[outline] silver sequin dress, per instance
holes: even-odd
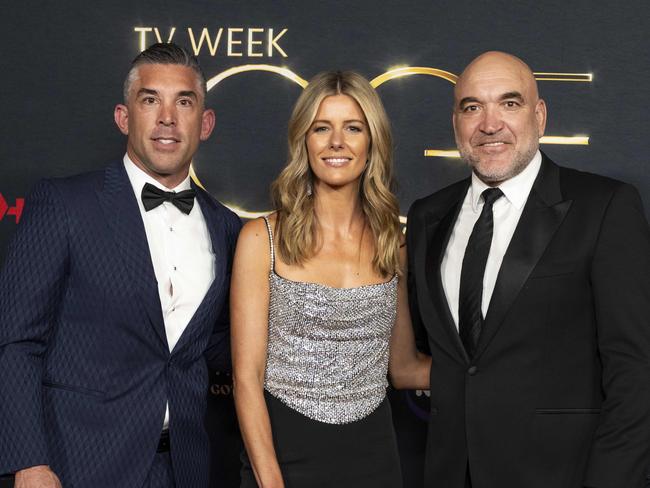
[[[265,384],[265,395],[272,428],[275,451],[281,468],[286,488],[398,488],[402,486],[398,455],[389,402],[386,398],[388,355],[391,330],[396,317],[397,276],[384,283],[341,289],[318,284],[292,281],[275,274],[275,257],[271,227],[265,218],[271,244],[269,330]],[[257,487],[248,459],[243,455],[242,488]]]
[[[385,283],[344,289],[331,287],[320,284],[291,281],[274,273],[274,247],[271,239],[270,301],[269,310],[269,331],[265,383],[265,389],[288,406],[312,419],[333,424],[343,424],[361,419],[376,409],[385,397],[390,335],[396,316],[397,276]],[[265,219],[270,237],[272,233],[268,220]]]

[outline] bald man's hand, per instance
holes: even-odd
[[[62,488],[62,485],[59,479],[53,471],[47,465],[40,465],[24,469],[16,472],[15,477],[14,488]]]

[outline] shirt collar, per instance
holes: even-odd
[[[505,181],[497,187],[500,188],[507,200],[520,211],[524,206],[541,167],[542,157],[539,149],[533,157],[529,164],[517,175]],[[482,192],[490,187],[482,181],[472,172],[470,192],[470,198],[473,211],[479,213],[479,203]]]
[[[146,183],[149,183],[165,191],[171,191],[178,192],[192,188],[191,187],[190,178],[189,174],[181,183],[174,188],[168,188],[163,185],[145,172],[134,163],[126,153],[123,160],[126,171],[135,194],[140,202],[140,196],[143,188]]]

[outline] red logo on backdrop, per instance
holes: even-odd
[[[25,198],[16,198],[14,206],[10,206],[4,196],[0,192],[0,221],[4,220],[6,216],[8,218],[13,217],[16,223],[19,223],[23,210],[24,206]]]

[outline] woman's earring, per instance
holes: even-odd
[[[311,196],[313,192],[311,182],[308,182],[307,185],[306,190],[306,194],[307,196]]]

